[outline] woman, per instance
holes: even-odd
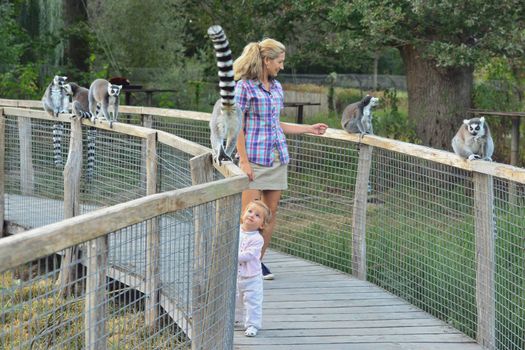
[[[237,141],[237,147],[240,168],[246,173],[250,181],[249,188],[242,193],[242,213],[250,202],[256,199],[262,200],[271,210],[271,220],[264,231],[264,245],[262,249],[261,260],[269,244],[275,224],[277,210],[282,190],[287,189],[287,165],[289,161],[288,148],[284,134],[296,134],[309,133],[317,135],[325,134],[328,125],[321,123],[310,125],[290,125],[281,123],[279,119],[281,110],[284,106],[284,95],[281,84],[275,79],[279,71],[284,69],[285,53],[285,46],[277,41],[269,38],[259,42],[253,42],[246,45],[241,56],[235,61],[233,66],[236,80],[235,99],[243,114],[243,125]],[[263,279],[273,279],[273,275],[266,266],[262,263]]]

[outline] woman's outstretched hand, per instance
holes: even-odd
[[[316,124],[310,125],[310,130],[307,132],[317,135],[323,135],[328,127],[326,124],[322,123],[318,123]]]

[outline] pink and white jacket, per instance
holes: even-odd
[[[238,277],[247,278],[262,275],[261,264],[260,258],[264,241],[263,237],[259,231],[244,232],[241,227],[240,231],[240,235],[238,260],[239,264],[238,269]]]

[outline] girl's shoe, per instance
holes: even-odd
[[[272,280],[274,279],[274,275],[271,272],[267,267],[266,265],[265,265],[261,262],[262,273],[264,281],[265,280]]]
[[[248,337],[255,337],[257,335],[258,329],[253,326],[249,326],[246,330],[244,334]]]

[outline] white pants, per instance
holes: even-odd
[[[237,321],[244,322],[244,328],[251,326],[261,330],[262,322],[263,285],[262,275],[254,276],[255,277],[245,278],[237,277],[236,304],[235,320]]]

